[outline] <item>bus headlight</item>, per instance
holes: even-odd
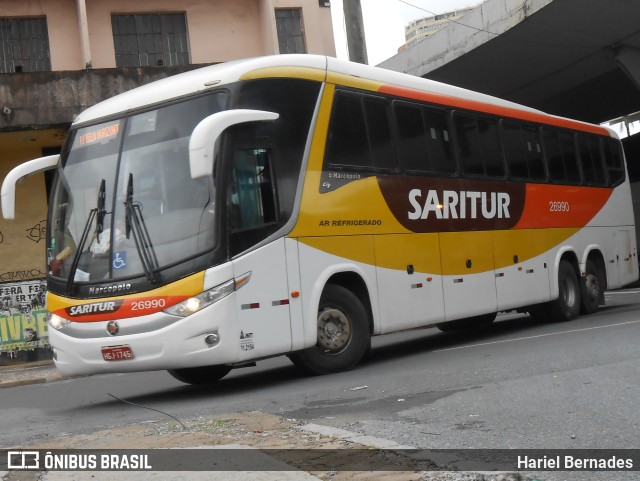
[[[48,325],[59,331],[68,325],[71,321],[52,313],[48,312],[47,316]]]
[[[170,307],[164,310],[165,313],[181,317],[186,317],[222,299],[232,293],[235,289],[235,283],[234,279],[226,282]]]

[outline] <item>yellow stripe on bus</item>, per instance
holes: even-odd
[[[563,244],[572,236],[578,232],[581,228],[573,227],[571,228],[520,229],[493,231],[493,242],[494,260],[497,269],[509,266],[514,264],[514,256],[517,256],[519,263],[540,255],[554,248]]]
[[[305,181],[305,185],[298,220],[290,237],[337,235],[350,235],[384,233],[405,233],[410,232],[399,223],[389,208],[382,194],[376,177],[371,177],[352,182],[332,192],[320,193],[318,187],[321,182],[321,173],[316,171],[308,171]]]
[[[308,67],[297,67],[291,66],[289,67],[270,67],[253,70],[244,74],[240,77],[240,80],[250,80],[266,78],[297,78],[324,82],[326,73],[325,70]]]
[[[580,229],[576,228],[563,228],[561,229],[540,229],[497,231],[474,231],[420,234],[398,234],[302,237],[297,240],[311,247],[346,260],[396,270],[405,270],[411,265],[416,272],[438,275],[454,275],[475,274],[503,268],[527,261],[543,254],[562,244]]]
[[[307,170],[312,171],[321,171],[323,167],[323,162],[329,121],[332,109],[333,99],[335,92],[335,85],[329,84],[325,85],[319,109],[315,127],[311,126],[314,131]],[[318,184],[310,186],[308,179],[305,182],[305,186],[309,186],[317,189]]]
[[[384,83],[355,76],[342,74],[328,71],[326,81],[329,83],[336,84],[342,87],[348,87],[377,92],[385,85]]]

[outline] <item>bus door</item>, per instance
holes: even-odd
[[[637,271],[634,267],[634,263],[638,261],[634,254],[633,237],[630,229],[619,229],[615,234],[615,244],[614,261],[617,268],[614,274],[614,278],[618,281],[617,285],[621,286],[633,281],[637,278]]]
[[[228,188],[227,208],[228,212],[229,248],[233,261],[234,276],[237,283],[236,297],[238,318],[237,333],[241,359],[249,359],[286,352],[291,349],[291,334],[286,246],[284,236],[269,242],[264,241],[281,226],[273,170],[271,148],[249,148],[235,148],[233,152],[230,184]],[[266,244],[255,249],[261,243]]]
[[[438,233],[427,233],[425,234],[407,234],[374,236],[375,242],[376,271],[382,333],[417,327],[444,321],[444,307],[441,276],[437,275],[440,271],[440,259]]]
[[[543,252],[547,249],[548,241],[544,230],[524,229],[522,230],[509,230],[495,231],[493,237],[496,286],[498,305],[498,310],[507,310],[526,305],[531,305],[546,302],[551,299],[550,290],[550,276],[555,276],[554,270],[549,268],[550,263],[546,254],[535,256],[534,253]]]
[[[495,312],[497,311],[496,283],[494,269],[492,231],[466,231],[464,232],[443,232],[439,234],[442,271],[442,278],[446,320],[457,319]]]

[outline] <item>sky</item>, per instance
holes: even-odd
[[[398,0],[361,0],[369,65],[376,65],[397,53],[398,48],[405,43],[404,32],[405,26],[412,21],[424,17],[428,17],[479,4],[482,0],[409,0],[405,2]],[[341,59],[348,59],[347,47],[343,13],[343,0],[331,0],[331,5],[337,57]]]

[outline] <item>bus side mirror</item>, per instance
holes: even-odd
[[[2,208],[2,214],[5,219],[15,219],[15,194],[17,184],[26,177],[38,173],[53,169],[57,166],[59,158],[58,154],[31,160],[17,166],[8,173],[3,181],[0,193]]]
[[[265,111],[242,109],[236,109],[216,113],[209,116],[202,120],[194,129],[191,136],[189,144],[189,157],[191,178],[196,179],[212,175],[214,159],[214,147],[217,140],[225,129],[231,126],[242,123],[257,121],[272,121],[278,118],[279,114],[271,112]]]

